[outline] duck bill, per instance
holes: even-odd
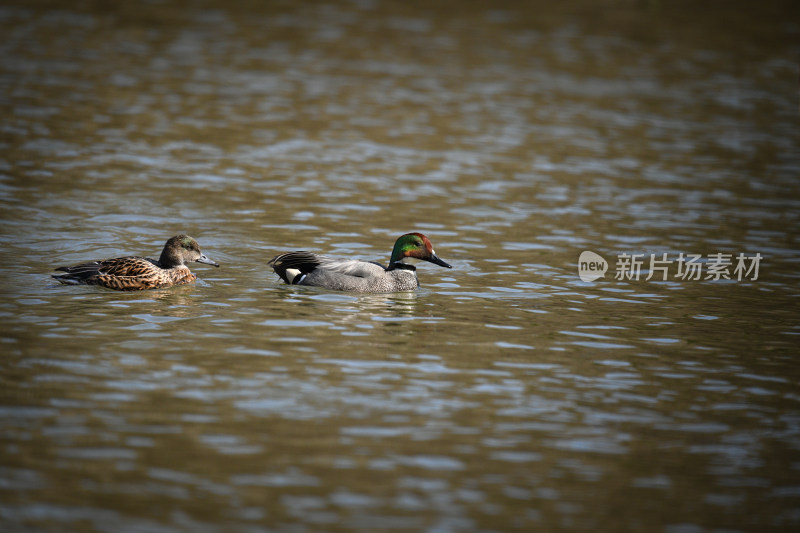
[[[426,260],[434,264],[447,268],[451,268],[453,267],[441,259],[435,254],[435,253],[431,255],[431,257]]]
[[[201,263],[212,265],[215,267],[219,267],[219,264],[210,259],[206,256],[205,255],[201,255],[196,261],[196,262]]]

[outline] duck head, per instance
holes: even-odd
[[[186,235],[178,235],[171,238],[166,242],[159,260],[162,268],[171,268],[191,262],[197,262],[212,265],[219,268],[219,264],[210,259],[201,252],[199,245],[196,240]]]
[[[396,240],[390,260],[389,266],[389,270],[408,265],[417,261],[427,261],[440,266],[448,268],[453,268],[437,256],[434,251],[430,240],[423,234],[414,232],[403,235]]]

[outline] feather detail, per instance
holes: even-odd
[[[73,285],[82,284],[103,286],[111,289],[128,291],[133,290],[143,290],[168,287],[174,285],[190,283],[196,280],[196,277],[185,264],[190,260],[219,266],[202,254],[195,240],[184,235],[179,235],[168,240],[162,252],[162,259],[167,258],[169,264],[146,257],[130,256],[89,262],[76,265],[55,268],[65,274],[51,276],[61,283]]]
[[[305,251],[288,252],[275,257],[268,263],[286,284],[315,286],[335,290],[368,293],[391,292],[415,290],[419,285],[415,267],[406,261],[421,260],[449,268],[450,266],[436,256],[428,239],[422,234],[413,233],[403,235],[396,241],[388,268],[378,263],[351,259],[343,259],[320,255]]]
[[[319,257],[310,252],[298,251],[281,254],[275,257],[268,263],[286,284],[296,284],[300,282],[305,275],[315,270],[320,264]]]

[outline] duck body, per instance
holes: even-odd
[[[275,257],[268,263],[287,284],[315,286],[333,290],[367,293],[384,293],[416,290],[419,286],[416,268],[411,261],[426,261],[448,268],[453,268],[435,255],[429,239],[420,233],[410,233],[402,236],[396,241],[388,267],[375,262],[350,259],[340,259],[305,251],[288,252]]]
[[[102,286],[110,289],[128,291],[162,288],[194,282],[196,277],[185,264],[192,261],[219,266],[202,253],[196,241],[192,238],[185,235],[178,235],[169,239],[165,245],[159,260],[137,256],[129,256],[89,262],[71,266],[60,267],[55,270],[66,272],[66,274],[52,276],[62,284],[77,285],[81,284]]]

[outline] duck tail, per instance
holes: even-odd
[[[64,284],[76,285],[79,284],[85,284],[92,278],[100,274],[101,262],[97,261],[73,266],[63,266],[54,269],[58,271],[66,272],[66,274],[56,275],[52,275],[53,278]]]
[[[271,259],[268,263],[286,284],[300,284],[307,274],[311,273],[321,264],[316,255],[310,252],[300,251],[283,253]]]
[[[81,284],[80,278],[77,278],[70,274],[65,274],[63,275],[51,275],[51,277],[55,279],[61,283],[67,285],[76,285]]]

